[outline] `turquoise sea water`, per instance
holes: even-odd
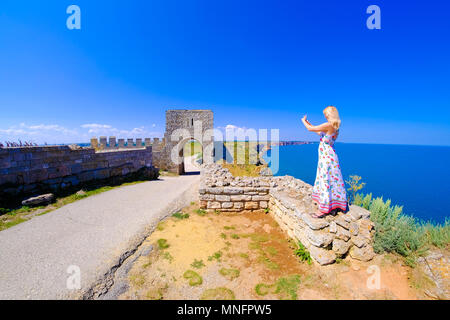
[[[366,185],[362,192],[371,193],[375,196],[382,196],[386,199],[391,199],[393,204],[404,205],[404,213],[423,220],[441,223],[445,221],[446,216],[450,218],[449,206],[450,196],[449,190],[450,178],[450,147],[429,146],[392,145],[335,143],[335,148],[340,161],[344,180],[348,180],[349,175],[355,174],[361,176]],[[278,175],[291,175],[310,184],[314,184],[318,156],[317,151],[318,143],[305,145],[282,146],[278,147],[280,159]],[[266,160],[270,162],[270,152],[277,152],[274,148],[265,155]]]

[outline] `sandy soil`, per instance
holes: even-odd
[[[354,260],[348,257],[335,264],[323,267],[301,261],[294,253],[297,246],[292,240],[288,239],[268,213],[241,213],[237,214],[215,213],[202,213],[196,203],[182,210],[190,216],[183,219],[171,217],[162,222],[157,230],[146,240],[146,244],[151,243],[154,249],[148,256],[141,256],[135,263],[129,273],[129,289],[118,298],[123,299],[234,299],[410,299],[423,298],[418,287],[412,284],[411,277],[417,278],[408,267],[402,265],[401,259],[388,255],[377,256],[373,261],[366,263]],[[373,279],[374,271],[380,275],[379,289]]]

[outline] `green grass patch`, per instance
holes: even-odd
[[[224,226],[224,229],[227,230],[235,230],[235,227],[233,226]]]
[[[156,227],[156,228],[158,231],[162,231],[166,228],[167,224],[167,222],[166,221],[162,221],[158,223]]]
[[[265,283],[260,283],[255,286],[255,291],[258,295],[263,296],[267,295],[268,293],[272,293],[276,290],[274,290],[275,285],[274,284],[270,285],[264,284]]]
[[[225,233],[221,233],[220,236],[222,239],[227,239],[227,235]]]
[[[182,212],[177,212],[175,213],[171,216],[177,219],[181,220],[189,218],[189,214],[185,213],[184,215]]]
[[[203,281],[201,276],[199,274],[192,270],[187,270],[183,275],[184,278],[189,280],[189,284],[190,286],[194,286],[201,285]]]
[[[205,216],[207,213],[207,211],[203,209],[198,209],[194,211],[200,216]]]
[[[262,253],[258,258],[258,260],[259,262],[264,264],[265,267],[271,270],[275,270],[279,269],[279,265],[273,261],[264,254]]]
[[[248,259],[249,257],[250,256],[246,253],[239,253],[239,255],[241,258]]]
[[[269,254],[273,256],[277,255],[278,252],[277,249],[271,246],[270,246],[266,248],[266,250]]]
[[[229,269],[225,268],[221,268],[219,271],[220,274],[229,280],[233,280],[238,277],[239,277],[240,273],[240,270],[231,268]]]
[[[296,300],[298,296],[297,293],[298,287],[301,282],[300,275],[290,275],[288,276],[279,278],[274,284],[268,284],[260,283],[255,286],[255,291],[259,296],[264,296],[270,293],[272,294],[276,294],[280,300]]]
[[[208,261],[212,261],[215,260],[219,262],[221,261],[222,253],[221,251],[218,251],[216,252],[212,255],[208,257]]]
[[[238,235],[234,233],[231,235],[232,240],[233,239],[240,239],[239,235]]]
[[[205,290],[202,294],[200,298],[202,300],[235,300],[235,295],[233,291],[227,288],[223,287],[217,287],[219,288],[209,289]]]
[[[192,267],[198,269],[199,269],[205,266],[205,265],[202,260],[200,260],[194,259],[194,262],[192,263],[191,264]]]
[[[312,261],[312,260],[309,252],[304,245],[300,242],[297,243],[298,247],[294,252],[294,253],[298,258],[299,256],[300,261],[304,261],[311,265]]]
[[[251,242],[248,244],[248,248],[252,250],[260,250],[261,248],[261,244],[257,242]]]
[[[137,286],[140,287],[145,283],[145,279],[143,275],[139,274],[133,274],[135,275],[130,275],[130,277],[129,278],[132,283]]]
[[[170,253],[166,251],[167,252],[163,252],[162,255],[163,259],[168,260],[170,264],[172,262],[174,258],[173,257]]]
[[[158,248],[161,249],[166,249],[170,247],[170,246],[167,241],[166,239],[158,239],[157,242]]]

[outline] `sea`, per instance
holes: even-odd
[[[348,180],[350,175],[356,175],[361,176],[366,185],[360,192],[373,194],[373,196],[391,200],[393,205],[403,205],[403,212],[420,220],[443,224],[450,215],[447,201],[450,201],[450,147],[444,146],[391,145],[375,144],[364,144],[342,143],[336,142],[335,149],[339,159],[344,180]],[[279,151],[279,162],[277,176],[290,175],[313,185],[315,180],[318,156],[318,143],[284,146],[274,147],[263,156],[273,170],[277,167],[271,162],[271,154]]]

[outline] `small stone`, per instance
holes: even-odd
[[[80,191],[76,192],[77,197],[78,196],[82,196],[86,195],[86,192],[83,190],[78,190]]]
[[[54,199],[54,195],[51,193],[47,193],[49,194],[45,194],[34,197],[29,198],[21,202],[23,206],[33,206],[46,204],[51,203]]]

